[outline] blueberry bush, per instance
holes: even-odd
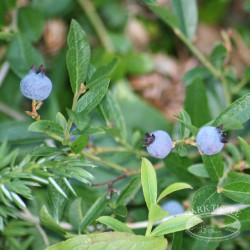
[[[8,250],[45,249],[49,250],[92,249],[194,250],[199,249],[249,249],[250,211],[250,147],[249,143],[250,113],[250,64],[249,1],[146,0],[139,1],[111,0],[0,0],[0,249]]]

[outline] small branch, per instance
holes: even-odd
[[[129,176],[127,174],[123,174],[110,181],[101,183],[93,184],[90,186],[94,187],[98,187],[108,185],[112,185],[116,182]]]
[[[92,1],[86,0],[78,0],[79,3],[82,8],[85,12],[92,24],[99,38],[106,50],[110,52],[114,52],[115,50],[111,40],[107,31],[102,21],[96,11],[93,5]]]
[[[10,65],[9,64],[8,62],[4,62],[1,67],[0,72],[0,88],[9,70]]]

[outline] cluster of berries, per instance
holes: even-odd
[[[211,126],[205,126],[200,129],[198,133],[196,138],[197,146],[201,153],[205,155],[213,155],[219,153],[223,147],[226,142],[225,133],[222,132],[222,126],[215,127]],[[145,138],[141,140],[147,148],[148,153],[154,157],[163,159],[170,153],[174,146],[174,145],[168,133],[162,130],[158,130],[151,133],[146,133]]]

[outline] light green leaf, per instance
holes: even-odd
[[[182,182],[178,183],[174,183],[170,185],[165,189],[164,189],[160,195],[157,200],[157,203],[163,198],[167,196],[167,195],[176,191],[178,191],[184,189],[193,189],[192,186],[186,183],[181,183]]]
[[[48,179],[49,183],[51,183],[54,187],[63,197],[67,199],[67,196],[64,191],[52,177],[49,177]]]
[[[233,117],[227,116],[229,115],[224,115],[221,119],[221,123],[219,124],[223,125],[222,129],[224,130],[222,131],[233,130],[239,130],[244,128],[242,124],[243,123],[241,123]]]
[[[242,124],[249,120],[250,116],[250,111],[249,107],[250,103],[250,94],[246,94],[246,95],[240,98],[235,101],[229,106],[213,121],[212,126],[217,126],[221,124],[225,115],[229,117],[231,117],[237,120]]]
[[[95,221],[98,216],[102,213],[105,208],[108,201],[106,197],[107,196],[101,196],[103,197],[99,197],[96,201],[90,208],[84,216],[82,221],[81,222],[79,227],[78,230],[79,234],[81,232],[89,225],[94,221]]]
[[[63,177],[63,180],[67,187],[68,187],[69,191],[71,191],[71,192],[74,196],[78,196],[77,195],[75,191],[70,183],[67,179],[68,178]]]
[[[149,221],[153,223],[160,220],[164,218],[168,215],[168,212],[166,211],[157,204],[152,204],[149,210]]]
[[[141,178],[142,188],[144,196],[148,209],[150,209],[151,205],[156,204],[157,194],[157,182],[155,170],[153,166],[150,161],[145,158],[142,158],[141,169]]]
[[[157,246],[157,250],[167,250],[167,240],[163,238],[157,237],[148,237],[137,235],[127,233],[115,232],[107,232],[105,233],[93,234],[76,236],[65,241],[54,245],[47,248],[44,250],[78,250],[82,249],[95,250],[102,250],[106,249],[113,250],[118,249],[127,250],[136,249],[150,250],[155,249],[155,246]]]
[[[78,102],[76,110],[78,113],[84,111],[84,114],[86,114],[92,111],[101,101],[105,95],[108,89],[110,79],[102,79],[81,97]]]
[[[234,182],[223,186],[222,189],[222,193],[226,196],[235,201],[238,202],[245,204],[250,204],[250,183],[246,182]]]
[[[59,224],[58,225],[49,213],[46,207],[47,206],[43,206],[40,211],[39,216],[41,224],[43,225],[49,229],[54,231],[65,236],[66,232]]]
[[[179,27],[182,32],[187,38],[191,40],[194,36],[197,28],[198,18],[198,12],[196,0],[187,0],[189,1],[183,0],[172,0],[171,2],[175,13],[177,18],[179,22]]]
[[[199,217],[192,215],[178,215],[172,218],[171,218],[164,222],[159,225],[152,231],[151,236],[163,236],[166,234],[172,233],[189,229],[194,226],[202,222],[202,221]]]
[[[167,24],[172,28],[177,28],[178,26],[178,20],[175,14],[174,14],[168,9],[162,6],[158,6],[153,4],[148,4],[149,9],[157,16],[160,18]]]
[[[127,205],[134,197],[138,191],[141,185],[140,176],[136,176],[134,177],[133,177],[126,187],[123,189],[118,198],[117,202],[117,206],[122,205]]]
[[[213,212],[219,205],[220,207],[221,200],[221,196],[217,191],[217,187],[213,185],[206,185],[202,187],[195,193],[195,194],[193,198],[192,205],[193,213],[197,214],[201,214]]]
[[[221,154],[217,154],[215,155],[210,156],[204,155],[202,155],[203,164],[204,164],[209,175],[211,179],[216,181],[220,179],[221,178],[223,174],[224,168],[223,160]]]
[[[189,172],[199,177],[209,178],[208,172],[207,171],[204,165],[205,164],[193,164],[195,165],[191,165],[188,169]]]
[[[245,156],[248,164],[250,164],[250,146],[243,138],[239,137],[238,138],[238,139],[240,143],[240,145]]]
[[[102,216],[98,218],[97,221],[111,228],[115,231],[120,232],[124,232],[133,234],[133,231],[123,223],[116,219],[112,217],[108,216]]]
[[[188,138],[190,134],[190,128],[189,130],[185,124],[181,122],[180,127],[180,131],[182,139],[183,138]],[[186,123],[191,125],[192,124],[191,121],[189,114],[184,110],[181,110],[180,113],[180,119]]]
[[[61,126],[62,129],[65,130],[67,126],[67,121],[65,117],[59,112],[56,114],[56,123]]]
[[[78,138],[77,137],[74,141],[71,146],[71,150],[75,153],[77,154],[81,152],[88,143],[89,141],[89,136],[84,134],[82,136],[81,134]]]
[[[62,141],[64,136],[64,133],[62,127],[55,122],[54,121],[46,120],[42,120],[34,122],[28,127],[28,131],[39,132],[43,133],[57,140]]]
[[[199,130],[198,128],[194,126],[190,123],[181,119],[182,118],[174,117],[177,121],[181,122],[181,124],[182,124],[186,127],[191,131],[193,135],[197,135],[197,134]]]
[[[79,87],[81,83],[85,83],[87,76],[90,58],[90,46],[85,33],[79,24],[74,20],[72,20],[68,36],[68,45],[69,47],[66,58],[67,62],[67,65],[69,73],[71,86],[74,93],[79,90]]]

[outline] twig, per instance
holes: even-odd
[[[99,38],[106,50],[110,52],[114,52],[115,50],[111,40],[107,31],[102,21],[96,12],[96,11],[92,3],[92,1],[86,0],[78,0],[79,3],[82,8],[84,9],[85,13],[88,17],[96,31],[97,34]]]
[[[9,70],[9,66],[10,67],[8,62],[4,62],[2,66],[1,65],[0,74],[0,88]]]
[[[110,181],[101,183],[93,184],[90,186],[94,187],[98,187],[107,185],[111,185],[118,181],[127,177],[128,177],[127,174],[123,174]]]

